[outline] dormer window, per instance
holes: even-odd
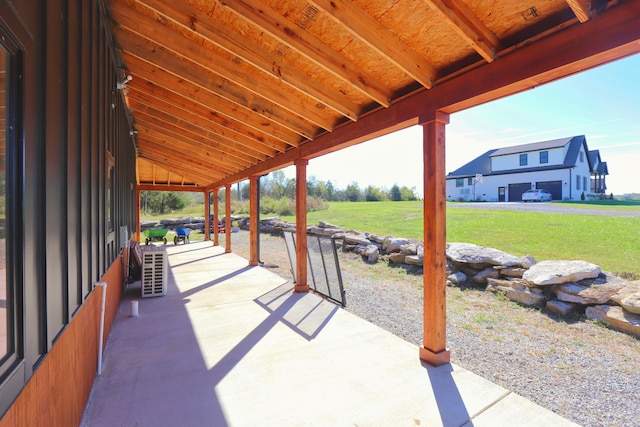
[[[549,162],[548,155],[548,151],[541,151],[539,154],[539,163],[541,164],[545,164]]]
[[[519,158],[519,162],[520,166],[526,166],[528,163],[528,156],[525,152],[525,154],[520,154]]]

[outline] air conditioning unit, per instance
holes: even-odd
[[[152,245],[141,246],[142,250],[141,288],[142,298],[147,297],[162,296],[167,294],[167,278],[168,274],[167,269],[167,252],[162,248]]]

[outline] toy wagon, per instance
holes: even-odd
[[[175,228],[176,236],[174,236],[174,244],[177,245],[181,240],[184,244],[189,243],[189,235],[192,231],[192,229],[186,228]]]
[[[151,229],[144,230],[143,233],[146,236],[145,243],[147,246],[150,242],[159,241],[163,241],[165,245],[167,242],[166,235],[169,229],[161,228],[149,228]]]

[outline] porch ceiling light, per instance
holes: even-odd
[[[131,75],[127,75],[123,81],[117,83],[117,89],[120,90],[125,89],[127,83],[131,81],[133,79]]]

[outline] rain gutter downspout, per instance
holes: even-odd
[[[569,200],[572,200],[572,186],[573,188],[572,181],[572,172],[573,168],[569,168]]]

